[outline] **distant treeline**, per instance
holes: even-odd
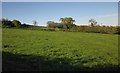
[[[72,24],[76,21],[72,19],[74,18],[68,17],[64,18],[60,18],[60,21],[62,22],[58,23],[57,23],[53,21],[48,21],[47,24],[48,24],[47,27],[50,28],[59,28],[59,30],[66,31],[82,32],[87,32],[102,33],[107,33],[116,34],[120,34],[120,26],[102,26],[98,25],[96,20],[92,19],[89,20],[90,25],[86,26],[79,26],[74,24]]]
[[[70,17],[66,17],[64,18],[60,18],[61,23],[60,21],[59,23],[52,21],[48,21],[47,23],[47,27],[43,27],[37,26],[37,21],[33,21],[33,24],[35,25],[24,24],[26,23],[22,24],[21,23],[19,20],[11,20],[13,21],[6,19],[1,19],[0,21],[2,22],[2,26],[0,27],[5,28],[11,28],[13,27],[18,28],[22,28],[36,30],[52,31],[64,31],[79,32],[87,32],[102,33],[106,33],[110,34],[108,33],[115,34],[120,34],[120,26],[102,26],[98,25],[96,20],[92,19],[89,20],[90,25],[86,26],[79,26],[74,24],[75,20],[72,20],[74,19]]]
[[[25,24],[20,24],[22,23],[18,20],[11,20],[13,21],[6,19],[4,19],[4,18],[0,20],[2,23],[2,27],[4,28],[17,27],[15,28],[27,27],[31,25]]]

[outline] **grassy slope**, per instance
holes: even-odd
[[[73,32],[52,32],[46,31],[30,30],[12,29],[3,29],[3,60],[7,60],[11,56],[13,62],[17,61],[19,62],[22,60],[27,63],[33,63],[29,66],[31,66],[31,68],[35,68],[35,70],[58,70],[64,70],[65,68],[69,70],[73,69],[73,67],[78,69],[81,68],[87,67],[92,68],[101,66],[102,67],[110,65],[118,65],[118,35],[110,34],[105,34],[91,33]],[[18,70],[22,70],[20,69],[15,69]],[[8,62],[7,62],[8,64],[10,63]],[[25,69],[24,67],[23,71]],[[24,56],[27,55],[29,56]],[[4,66],[3,68],[5,69]],[[17,62],[16,64],[18,64]],[[68,66],[69,64],[69,68]],[[17,56],[14,56],[15,55]],[[42,66],[44,67],[41,67]]]

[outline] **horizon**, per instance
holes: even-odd
[[[61,22],[59,20],[59,19],[65,17],[71,17],[75,20],[75,24],[77,25],[84,24],[88,24],[89,19],[93,18],[94,19],[99,23],[97,24],[105,24],[107,26],[113,26],[118,25],[118,3],[116,2],[3,2],[2,5],[2,17],[5,18],[12,20],[16,19],[23,23],[26,23],[32,25],[32,21],[35,20],[38,22],[39,26],[46,26],[47,21]]]

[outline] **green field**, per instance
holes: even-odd
[[[2,44],[3,50],[2,48],[3,54],[3,70],[21,70],[26,71],[24,70],[40,71],[62,71],[69,70],[67,71],[92,70],[115,70],[118,65],[118,35],[116,34],[106,34],[94,33],[74,32],[69,32],[51,31],[32,30],[5,28],[3,29],[2,30]]]

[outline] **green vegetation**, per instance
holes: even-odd
[[[41,29],[41,26],[37,26],[38,24],[38,22],[34,20],[33,23],[33,25],[25,24],[26,23],[22,24],[21,23],[19,20],[15,20],[11,21],[12,20],[4,19],[0,20],[1,23],[2,21],[2,27],[5,28],[14,28],[12,27],[17,28],[23,28],[27,29],[31,28],[33,30],[42,30],[51,31],[55,31],[57,28],[57,31],[65,31],[80,32],[86,32],[99,33],[114,34],[120,34],[120,26],[113,26],[115,27],[111,26],[102,26],[98,25],[96,20],[92,19],[89,20],[90,25],[86,26],[79,26],[74,24],[75,20],[72,20],[74,19],[70,17],[66,17],[64,18],[60,18],[61,23],[60,21],[60,23],[52,21],[48,21],[47,23],[47,27],[45,29],[45,27]]]
[[[97,21],[93,19],[90,19],[89,22],[91,25],[91,27],[95,26],[97,23]]]
[[[57,23],[53,21],[48,21],[47,24],[48,24],[47,27],[50,28],[59,28],[61,31],[61,28],[63,32],[63,30],[67,31],[80,32],[86,32],[99,33],[114,34],[120,34],[120,26],[114,26],[116,27],[110,26],[102,26],[98,25],[96,20],[92,19],[89,20],[90,25],[86,26],[79,26],[74,24],[75,20],[72,20],[74,19],[70,17],[66,17],[64,18],[60,18],[60,21],[62,22],[58,23]]]
[[[36,30],[17,29],[9,28],[3,28],[3,36],[2,40],[3,54],[3,71],[7,70],[11,70],[16,71],[14,70],[27,71],[64,71],[69,70],[67,71],[93,70],[91,71],[98,70],[106,70],[113,71],[117,70],[118,62],[118,35],[116,34],[104,34],[94,33],[74,32],[67,32],[53,31],[55,32]]]
[[[21,26],[21,22],[17,20],[13,20],[12,22],[16,28],[17,27],[20,28]]]
[[[106,71],[114,71],[118,70],[118,39],[120,32],[120,26],[114,26],[116,27],[110,26],[102,26],[98,25],[96,20],[92,19],[89,20],[90,25],[86,26],[79,26],[74,24],[75,20],[73,18],[69,17],[64,17],[66,18],[60,18],[60,22],[48,21],[47,23],[47,27],[39,26],[38,27],[38,22],[34,20],[33,23],[35,25],[24,24],[26,23],[22,24],[19,20],[15,20],[11,21],[12,20],[4,19],[0,20],[1,24],[0,25],[3,29],[2,43],[3,61],[3,71],[13,70],[14,71],[31,71],[29,70],[36,71],[86,71],[97,71],[101,70]],[[103,34],[98,34],[101,33]]]

